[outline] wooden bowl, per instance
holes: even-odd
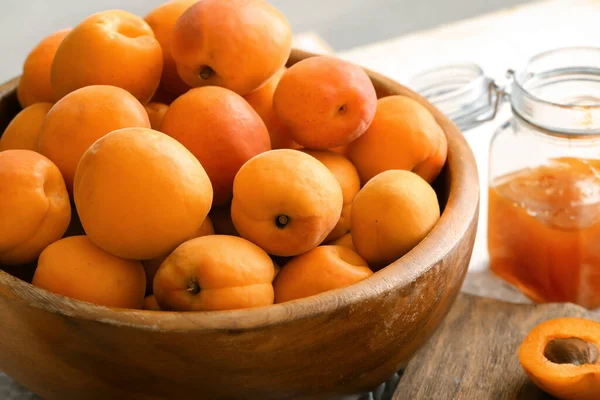
[[[428,236],[404,257],[359,283],[308,298],[256,309],[215,312],[174,313],[111,309],[51,294],[0,270],[0,370],[46,399],[156,399],[160,398],[241,399],[328,399],[366,392],[374,388],[402,368],[434,332],[451,307],[465,276],[473,247],[478,214],[479,194],[477,170],[471,150],[454,124],[420,96],[388,78],[369,72],[379,96],[402,94],[416,99],[431,111],[448,136],[448,163],[435,185],[443,210],[440,220]],[[0,132],[19,109],[15,94],[16,78],[0,87]],[[290,64],[313,55],[295,50],[290,59]],[[31,271],[23,268],[23,275],[31,275]]]

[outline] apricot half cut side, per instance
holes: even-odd
[[[600,365],[599,360],[600,338],[600,323],[591,320],[580,318],[560,318],[546,321],[536,326],[526,337],[520,347],[518,353],[520,362],[527,375],[542,390],[560,399],[571,400],[585,400],[600,399]]]

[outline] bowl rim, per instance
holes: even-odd
[[[448,156],[445,167],[449,176],[449,190],[447,202],[439,220],[429,234],[407,254],[365,279],[352,285],[304,298],[277,304],[247,309],[220,311],[198,311],[182,312],[137,310],[105,307],[49,292],[0,270],[0,296],[13,299],[32,307],[73,318],[90,320],[105,324],[155,331],[213,331],[220,330],[233,331],[263,329],[269,326],[292,322],[332,313],[342,308],[355,306],[364,301],[372,300],[408,285],[433,267],[458,245],[478,212],[479,202],[479,185],[477,169],[473,153],[457,126],[424,98],[406,87],[376,72],[363,68],[376,86],[382,86],[394,93],[407,95],[417,100],[431,112],[444,131],[448,141]],[[0,86],[0,99],[16,90],[19,78],[15,78]],[[318,55],[293,48],[290,59],[298,60]]]

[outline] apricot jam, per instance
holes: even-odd
[[[537,167],[525,169],[495,178],[491,183],[489,191],[488,242],[491,269],[498,276],[516,286],[534,302],[572,302],[588,308],[600,307],[600,160],[564,157],[550,159]]]

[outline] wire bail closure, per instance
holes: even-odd
[[[476,64],[468,63],[443,66],[428,70],[413,77],[409,83],[409,85],[449,117],[463,131],[469,130],[494,119],[498,113],[501,104],[510,98],[509,92],[515,74],[511,69],[506,73],[506,82],[497,82],[484,75],[483,70]]]

